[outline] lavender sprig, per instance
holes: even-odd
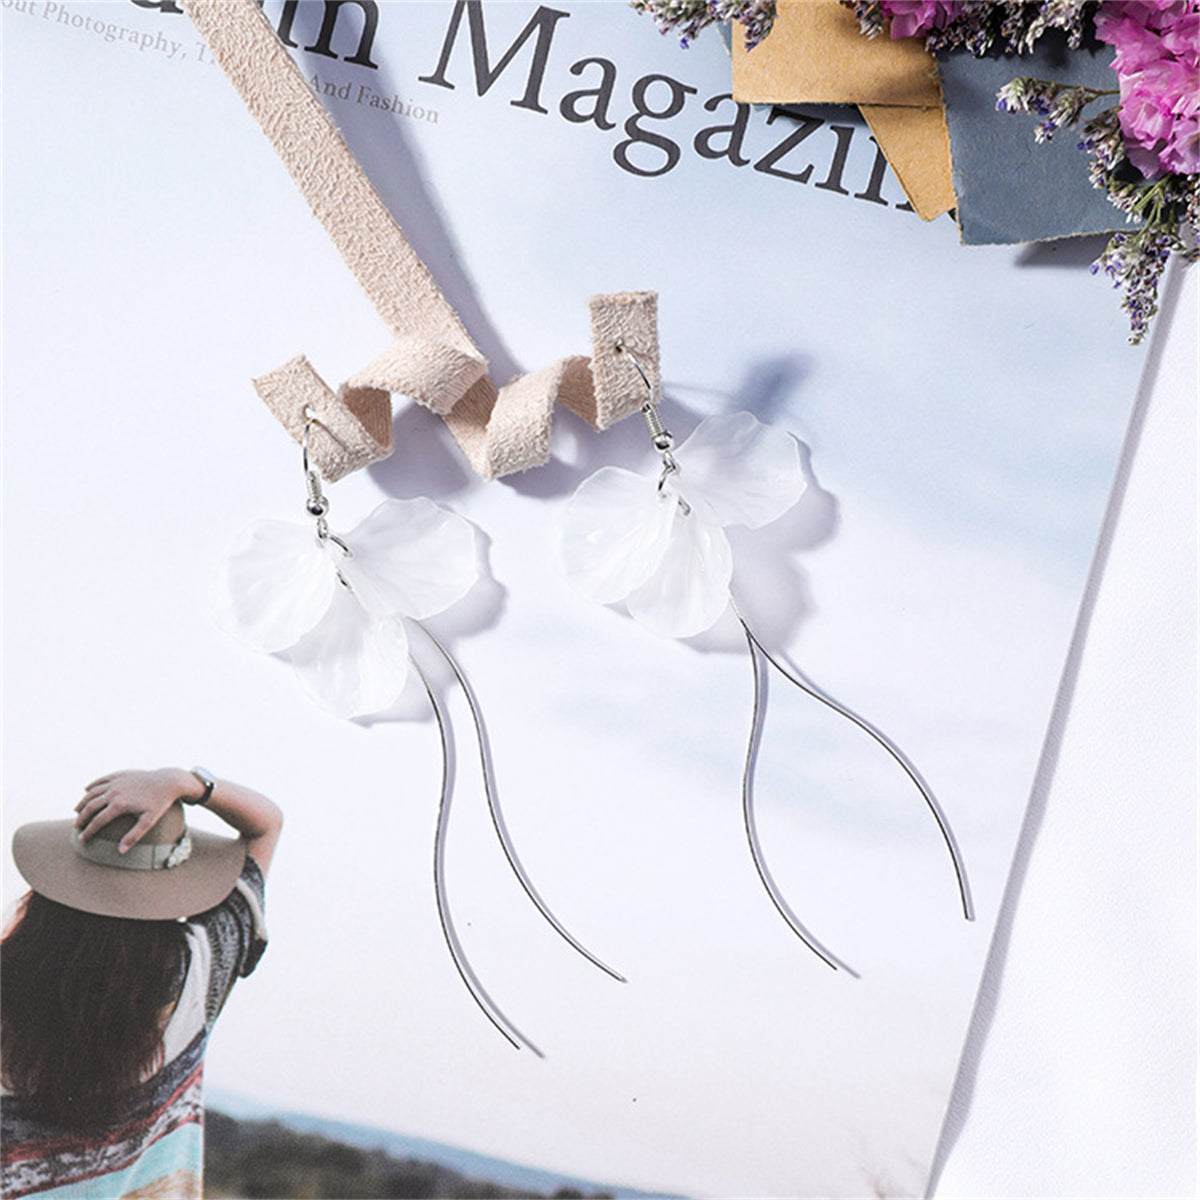
[[[1104,272],[1122,292],[1122,308],[1130,319],[1130,343],[1142,342],[1158,309],[1158,286],[1172,251],[1193,262],[1200,254],[1195,244],[1200,228],[1200,175],[1169,174],[1147,181],[1129,162],[1119,120],[1119,106],[1113,106],[1086,120],[1081,126],[1078,146],[1090,154],[1089,179],[1093,186],[1105,190],[1110,201],[1125,214],[1128,222],[1142,225],[1133,233],[1116,232],[1092,267],[1092,274]],[[1116,89],[1101,90],[1024,77],[1015,79],[998,92],[996,108],[1011,113],[1029,113],[1045,118],[1035,129],[1035,139],[1044,142],[1061,129],[1079,127],[1085,107],[1102,96],[1118,94]],[[1192,245],[1183,237],[1183,226],[1191,227]]]
[[[923,5],[925,14],[912,14],[910,6],[893,5],[886,0],[841,0],[842,4],[855,12],[861,31],[869,37],[879,36],[887,20],[899,9],[916,27],[913,33],[924,38],[926,48],[933,53],[964,50],[979,58],[997,50],[1006,55],[1029,53],[1049,30],[1064,31],[1070,48],[1079,48],[1088,31],[1090,19],[1098,8],[1099,0],[1044,0],[1020,3],[997,3],[992,0],[963,0],[941,7],[952,11],[949,16],[934,13],[932,4]]]
[[[1087,120],[1081,127],[1078,148],[1089,153],[1089,180],[1094,188],[1107,188],[1107,180],[1125,159],[1125,146],[1119,120],[1119,108],[1114,106]]]
[[[630,0],[633,8],[651,16],[662,33],[675,33],[685,47],[705,28],[714,23],[736,20],[744,27],[746,49],[752,49],[770,33],[776,14],[776,0]]]
[[[1123,293],[1121,307],[1127,313],[1130,323],[1130,342],[1137,345],[1143,340],[1158,309],[1158,289],[1161,277],[1172,251],[1181,249],[1182,244],[1177,233],[1166,232],[1148,225],[1133,234],[1116,233],[1109,241],[1104,252],[1090,267],[1093,274],[1103,271]]]
[[[880,0],[841,0],[843,7],[851,8],[859,24],[860,32],[867,37],[872,39],[880,35],[884,30],[886,19]]]
[[[1143,227],[1132,233],[1117,232],[1109,241],[1104,252],[1092,265],[1093,274],[1103,271],[1123,293],[1122,308],[1129,316],[1131,331],[1130,342],[1135,345],[1142,341],[1158,308],[1157,297],[1159,283],[1171,252],[1180,253],[1185,261],[1191,262],[1200,257],[1196,234],[1200,233],[1200,176],[1167,175],[1157,180],[1132,182],[1108,178],[1109,199],[1125,213],[1129,222],[1143,221]],[[1185,229],[1190,231],[1190,240],[1184,236]]]
[[[1072,128],[1078,123],[1086,106],[1102,96],[1119,94],[1117,89],[1098,89],[1024,77],[1019,77],[1002,88],[997,95],[996,108],[1000,111],[1012,113],[1029,113],[1045,118],[1035,129],[1035,140],[1040,143],[1051,140],[1056,132],[1064,128]],[[1107,110],[1115,115],[1117,109]]]

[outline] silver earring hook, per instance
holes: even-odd
[[[626,355],[646,386],[649,398],[647,404],[652,405],[657,403],[655,396],[655,389],[648,375],[635,355],[625,345],[623,337],[618,336],[614,344],[614,349],[618,352]]]
[[[615,350],[626,355],[646,386],[648,397],[641,409],[653,446],[660,454],[662,469],[658,485],[661,491],[670,476],[679,472],[679,465],[673,454],[674,438],[662,420],[654,387],[647,373],[635,355],[626,346],[622,337],[618,337],[614,345]],[[681,497],[677,497],[680,507],[686,516],[691,507]]]
[[[307,490],[306,510],[315,519],[317,536],[322,541],[328,541],[338,546],[345,556],[352,557],[352,552],[345,542],[330,530],[326,515],[329,509],[329,503],[323,492],[320,476],[310,463],[310,439],[312,426],[322,424],[308,406],[304,410],[305,422],[302,435],[302,464]],[[339,578],[346,587],[350,586],[339,572]]]

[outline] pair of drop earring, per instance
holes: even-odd
[[[498,804],[481,708],[460,665],[424,622],[463,599],[479,579],[474,526],[426,498],[386,500],[348,534],[331,530],[320,476],[310,462],[310,437],[320,421],[308,410],[301,442],[310,526],[275,520],[258,521],[240,534],[225,557],[219,591],[221,623],[237,637],[289,661],[303,687],[319,705],[342,717],[366,716],[392,706],[414,672],[428,698],[442,745],[442,776],[435,837],[434,886],[442,934],[456,969],[478,1007],[513,1046],[542,1054],[491,999],[463,951],[451,914],[444,869],[450,803],[448,717],[409,634],[448,667],[466,699],[472,719],[484,791],[495,832],[512,871],[538,912],[572,948],[618,982],[625,978],[576,940],[541,897],[521,863]],[[753,709],[741,788],[744,831],[756,874],[777,912],[801,941],[834,971],[840,963],[805,927],[774,880],[761,848],[753,805],[753,763],[763,715],[763,673],[768,669],[854,725],[884,750],[920,793],[950,854],[964,918],[974,919],[965,870],[952,831],[931,789],[908,757],[887,735],[772,654],[752,629],[732,592],[733,556],[725,528],[740,525],[756,530],[778,519],[798,502],[807,485],[794,437],[744,412],[706,418],[679,448],[662,421],[655,389],[639,360],[617,341],[647,390],[642,412],[660,465],[650,476],[608,465],[587,478],[570,499],[557,532],[557,558],[566,578],[584,595],[603,605],[622,602],[635,621],[662,636],[682,638],[706,632],[731,608],[744,636],[753,669]]]

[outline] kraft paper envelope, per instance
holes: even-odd
[[[951,180],[949,145],[936,64],[917,39],[864,38],[853,14],[834,0],[781,0],[775,25],[769,37],[752,50],[746,50],[739,26],[732,48],[734,97],[742,102],[859,104],[877,141],[917,213],[927,221],[949,210],[955,203]]]
[[[940,107],[917,108],[892,105],[859,104],[860,109],[873,135],[917,214],[924,220],[931,220],[953,209],[956,203],[951,174],[950,142],[945,110]]]
[[[739,26],[732,46],[734,98],[751,102],[795,102],[892,105],[911,107],[939,107],[942,101],[935,62],[917,39],[866,38],[860,33],[855,15],[835,0],[780,0],[777,18],[770,35],[752,50],[746,51]]]

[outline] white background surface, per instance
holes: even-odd
[[[438,421],[402,406],[393,460],[331,489],[334,524],[352,525],[386,494],[431,494],[486,528],[494,584],[444,628],[484,701],[511,826],[534,879],[574,931],[637,983],[621,990],[559,947],[507,880],[466,779],[453,833],[451,889],[475,964],[504,1009],[552,1055],[544,1064],[512,1053],[469,1005],[439,943],[428,877],[438,758],[428,720],[345,725],[312,710],[280,663],[254,657],[212,628],[208,580],[227,540],[251,518],[301,514],[298,457],[245,382],[302,350],[336,383],[382,349],[382,328],[221,74],[197,62],[188,25],[117,2],[64,8],[179,38],[180,52],[139,51],[6,4],[6,827],[61,811],[88,777],[117,765],[199,761],[277,795],[291,819],[271,888],[272,955],[226,1014],[209,1058],[209,1082],[273,1103],[391,1127],[607,1181],[714,1195],[851,1195],[921,1191],[1030,789],[1060,674],[1140,367],[1112,294],[1077,267],[1012,250],[963,251],[943,224],[688,157],[660,186],[615,171],[610,136],[513,110],[502,91],[476,98],[461,57],[433,133],[350,107],[335,111],[354,147],[503,377],[585,349],[588,292],[658,287],[672,424],[747,404],[794,431],[811,450],[815,481],[801,511],[747,574],[766,636],[884,725],[935,779],[966,851],[981,920],[969,928],[956,915],[948,864],[918,800],[850,738],[775,686],[760,783],[764,839],[811,923],[864,973],[852,986],[812,961],[769,911],[740,844],[737,795],[749,666],[730,637],[700,648],[647,641],[619,614],[585,608],[555,577],[545,552],[555,508],[593,466],[642,461],[642,433],[630,423],[601,440],[560,419],[550,468],[486,489],[468,477]],[[728,64],[713,45],[680,54],[622,6],[574,8],[550,88],[576,86],[564,64],[589,53],[609,53],[625,72],[660,70],[696,83],[701,99],[727,88]],[[409,5],[383,56],[392,85],[407,90],[434,64],[447,10]],[[531,8],[489,8],[503,46]],[[865,179],[873,154],[859,135],[848,171]],[[803,777],[805,806],[782,802]]]
[[[938,1156],[934,1194],[940,1197],[1027,1196],[1196,1196],[1197,938],[1197,434],[1200,273],[1192,267],[1170,280],[1081,618],[994,942]]]

